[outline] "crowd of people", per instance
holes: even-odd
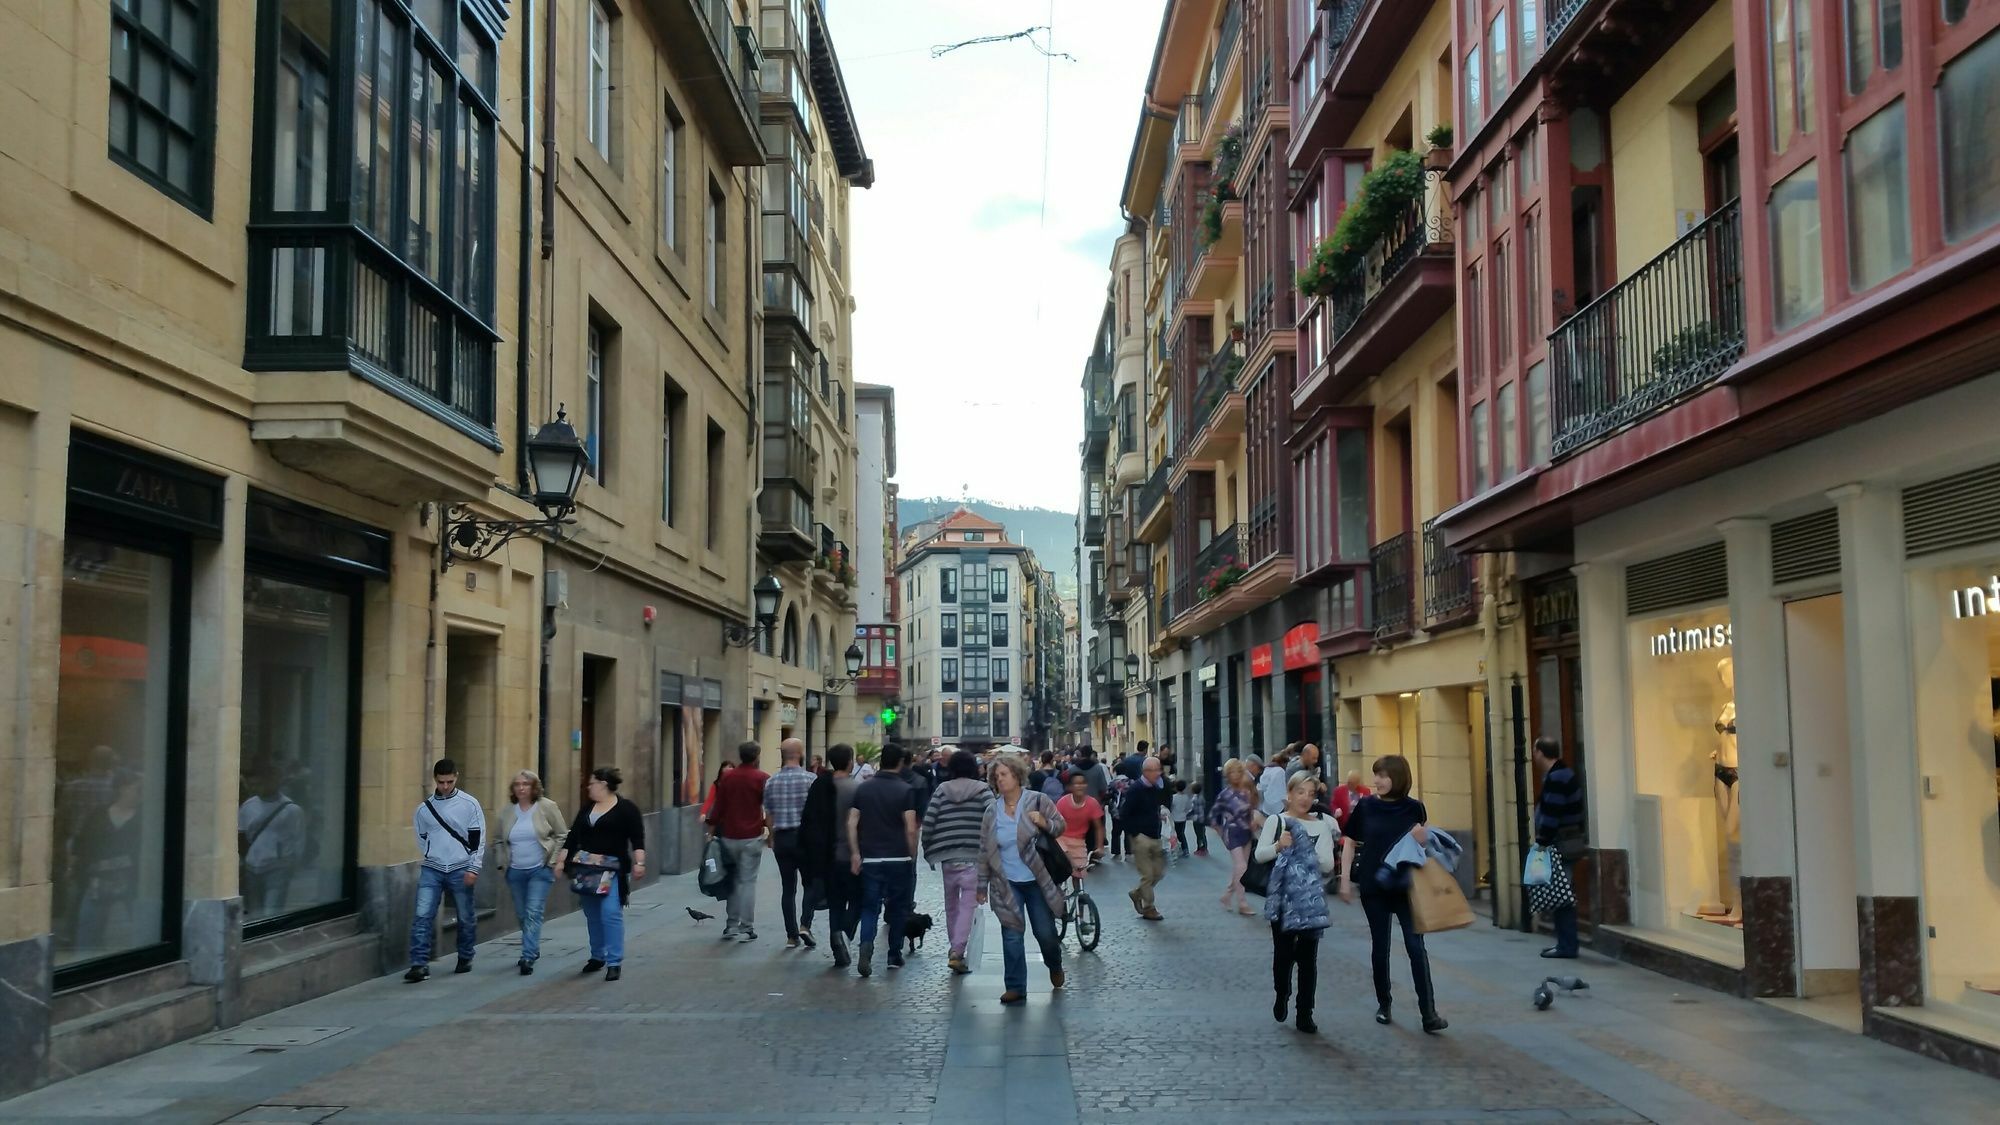
[[[1397,857],[1430,845],[1427,811],[1411,793],[1411,768],[1399,754],[1376,759],[1369,785],[1357,769],[1335,784],[1317,746],[1293,744],[1266,762],[1254,755],[1222,763],[1218,793],[1204,801],[1200,778],[1179,778],[1172,749],[1145,744],[1108,766],[1087,749],[1065,755],[938,748],[921,757],[892,742],[867,763],[846,743],[832,746],[808,768],[804,743],[786,739],[773,775],[760,769],[761,747],[745,741],[712,785],[701,816],[728,883],[722,941],[755,942],[757,881],[766,850],[778,867],[787,948],[816,948],[814,922],[821,914],[835,967],[871,977],[879,943],[886,969],[901,970],[921,861],[941,873],[950,973],[970,973],[967,954],[978,909],[989,908],[1002,934],[1004,1004],[1026,1000],[1026,937],[1032,932],[1053,989],[1066,984],[1057,920],[1064,916],[1063,866],[1080,878],[1100,861],[1130,862],[1139,878],[1127,895],[1138,920],[1163,922],[1156,895],[1172,855],[1206,857],[1211,826],[1230,860],[1222,909],[1268,922],[1272,944],[1274,1018],[1314,1033],[1318,950],[1329,921],[1328,896],[1359,903],[1368,922],[1377,1023],[1392,1023],[1391,925],[1400,926],[1424,1032],[1442,1031],[1425,943],[1413,920],[1408,877]],[[567,825],[532,770],[516,774],[498,821],[498,842],[521,935],[520,974],[534,973],[548,895],[565,879],[585,916],[590,950],[582,971],[620,980],[624,950],[623,911],[633,879],[646,875],[645,829],[639,806],[619,793],[620,771],[600,766],[588,779],[587,804]],[[434,923],[446,896],[458,912],[456,973],[472,971],[478,924],[472,893],[484,865],[484,809],[458,786],[457,764],[442,758],[413,822],[421,859],[410,938],[409,983],[428,979]],[[1581,851],[1581,787],[1552,739],[1534,746],[1545,779],[1535,835],[1567,867]],[[1554,913],[1557,942],[1544,957],[1575,957],[1577,947],[1574,903]]]

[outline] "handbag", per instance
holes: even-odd
[[[599,853],[576,852],[571,861],[572,874],[571,888],[576,894],[590,896],[606,896],[615,886],[620,870],[620,863],[616,858]]]
[[[1073,876],[1074,868],[1067,853],[1053,834],[1046,829],[1038,829],[1034,836],[1034,846],[1051,881],[1059,885]],[[1024,818],[1028,810],[1020,810]]]
[[[1471,926],[1475,920],[1473,912],[1454,875],[1440,862],[1434,861],[1410,868],[1409,898],[1413,928],[1418,934],[1427,934]]]
[[[1522,880],[1524,886],[1535,887],[1547,884],[1550,880],[1550,870],[1552,865],[1549,849],[1545,846],[1537,844],[1529,849],[1524,866]]]
[[[733,892],[734,873],[719,837],[710,837],[704,849],[702,864],[698,876],[698,886],[703,893],[717,900],[727,900]]]
[[[1253,840],[1249,861],[1239,883],[1246,892],[1260,896],[1268,896],[1271,877],[1276,863],[1276,857],[1268,861],[1260,861],[1255,858],[1255,846],[1257,841]],[[1273,816],[1271,822],[1282,823],[1280,817]]]
[[[1547,883],[1529,886],[1529,910],[1538,914],[1550,914],[1557,910],[1575,903],[1573,888],[1566,864],[1561,862],[1553,862]]]

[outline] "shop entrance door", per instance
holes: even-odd
[[[1843,595],[1834,594],[1789,602],[1785,606],[1787,689],[1790,714],[1797,901],[1796,919],[1800,993],[1806,997],[1843,998],[1859,1008],[1859,934],[1855,907],[1858,883],[1853,839],[1854,809],[1853,768],[1847,728]]]
[[[579,808],[591,804],[588,794],[588,783],[598,761],[597,747],[600,724],[599,706],[608,702],[610,673],[614,662],[607,658],[586,655],[583,659],[579,715],[579,756],[577,778]]]

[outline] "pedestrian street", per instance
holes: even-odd
[[[1321,956],[1317,1036],[1272,1022],[1268,926],[1219,908],[1227,861],[1213,856],[1176,863],[1160,887],[1161,923],[1138,920],[1123,894],[1136,881],[1129,865],[1108,864],[1091,876],[1106,922],[1101,946],[1087,955],[1066,941],[1067,986],[1054,996],[1031,943],[1028,1003],[1003,1010],[998,931],[983,910],[966,977],[948,975],[938,873],[921,870],[916,907],[938,923],[906,968],[863,978],[833,970],[821,919],[819,950],[786,949],[771,864],[763,866],[757,942],[718,941],[721,920],[693,921],[686,907],[720,915],[689,875],[665,878],[634,893],[623,980],[581,975],[584,924],[575,912],[548,923],[538,973],[519,977],[511,937],[483,943],[473,973],[405,985],[397,974],[0,1103],[0,1121],[212,1123],[817,1122],[897,1123],[1062,1122],[1771,1122],[1990,1121],[2000,1084],[1767,1004],[1728,997],[1590,955],[1558,966],[1589,983],[1538,1013],[1530,996],[1550,965],[1536,956],[1546,940],[1479,925],[1429,939],[1440,1004],[1452,1027],[1437,1037],[1417,1031],[1407,972],[1398,951],[1396,1025],[1376,1027],[1360,909],[1336,904]]]

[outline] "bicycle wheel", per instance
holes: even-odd
[[[1070,919],[1075,913],[1075,903],[1078,892],[1070,891],[1065,894],[1065,909],[1055,920],[1059,941],[1067,936]]]
[[[1079,894],[1075,904],[1075,912],[1077,916],[1077,932],[1080,948],[1086,952],[1094,950],[1097,946],[1101,937],[1101,922],[1097,906],[1088,894]]]

